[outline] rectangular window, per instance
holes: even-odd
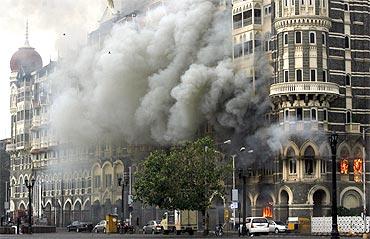
[[[314,171],[314,163],[313,158],[305,158],[304,163],[305,161],[305,174],[310,175],[312,175]]]
[[[315,32],[310,32],[309,35],[309,43],[311,44],[315,44],[316,42],[316,36]]]
[[[297,108],[296,111],[296,115],[297,121],[302,121],[303,117],[303,112],[302,108]]]
[[[327,71],[325,70],[323,70],[323,82],[327,82]]]
[[[284,70],[284,82],[289,82],[289,71],[288,70]]]
[[[326,33],[322,33],[322,45],[324,45],[325,47],[326,43]]]
[[[311,109],[311,119],[312,121],[316,121],[317,119],[317,110],[315,109]]]
[[[252,40],[250,41],[244,42],[244,55],[248,55],[253,53],[253,42]]]
[[[296,71],[296,81],[302,81],[302,77],[303,79],[302,75],[302,71],[303,70],[299,69],[297,70]]]
[[[112,184],[112,175],[110,174],[106,174],[105,177],[105,187],[110,187]]]
[[[310,81],[316,81],[316,70],[310,70]]]
[[[251,9],[249,10],[244,12],[243,15],[243,27],[247,26],[252,24],[252,11]]]
[[[292,174],[296,174],[296,159],[292,158],[293,159],[289,159],[289,173]]]
[[[101,181],[100,176],[94,176],[94,186],[95,188],[99,188],[101,185],[100,181],[100,179]]]
[[[301,44],[302,42],[302,32],[295,32],[295,43],[297,44]]]
[[[254,24],[261,24],[261,9],[254,9]]]
[[[238,14],[233,16],[233,29],[237,29],[242,27],[242,14],[240,13]]]
[[[284,33],[284,45],[288,45],[288,33]]]
[[[243,54],[242,44],[237,44],[235,45],[234,46],[234,58],[238,58],[242,56]]]
[[[321,168],[320,166],[321,173],[326,173],[327,166],[325,165],[327,165],[325,160],[321,160]]]
[[[285,121],[289,121],[289,110],[285,110],[285,114],[284,115]]]
[[[328,113],[326,109],[323,111],[323,116],[324,114],[323,118],[324,116],[324,121],[327,121],[327,115]]]

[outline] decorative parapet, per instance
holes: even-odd
[[[299,16],[292,16],[290,17],[286,17],[278,18],[274,21],[274,25],[278,33],[282,30],[287,31],[290,27],[292,31],[293,30],[297,27],[319,27],[324,28],[327,30],[331,28],[331,22],[330,18],[321,16],[309,16],[305,17]]]

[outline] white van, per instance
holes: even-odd
[[[249,217],[247,218],[246,219],[246,232],[245,230],[246,235],[263,234],[267,235],[269,232],[269,223],[267,219],[263,217]],[[242,235],[242,224],[240,224],[239,230],[239,234]]]

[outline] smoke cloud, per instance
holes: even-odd
[[[51,115],[54,129],[60,137],[79,142],[88,142],[102,136],[112,139],[124,139],[131,143],[151,143],[166,145],[192,139],[201,125],[210,121],[219,131],[254,133],[264,126],[264,116],[270,106],[268,98],[268,86],[271,75],[270,67],[263,54],[256,54],[255,62],[259,70],[257,80],[253,82],[252,77],[243,71],[236,71],[231,58],[232,51],[230,14],[231,9],[221,10],[212,0],[169,0],[166,5],[137,16],[134,21],[115,25],[102,47],[88,46],[72,55],[68,55],[59,63],[58,68],[52,79],[56,91]]]

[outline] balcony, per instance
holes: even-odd
[[[33,152],[35,152],[41,148],[41,146],[40,139],[35,139],[32,141],[31,148],[32,146],[31,150],[31,154]]]
[[[345,131],[348,133],[361,133],[360,128],[361,124],[359,123],[349,123],[345,125]]]
[[[32,120],[32,125],[35,127],[39,127],[41,123],[41,121],[40,116],[34,116]]]
[[[322,94],[335,95],[339,95],[339,87],[338,85],[334,83],[324,82],[288,82],[284,83],[279,83],[271,85],[270,90],[270,96],[277,96],[295,94]]]

